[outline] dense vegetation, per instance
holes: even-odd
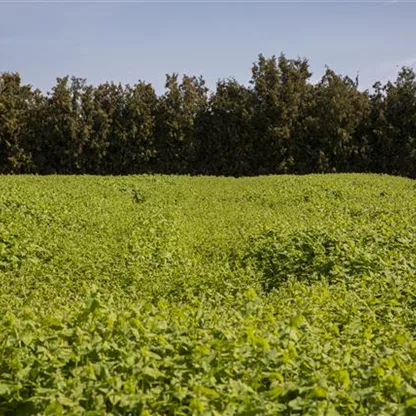
[[[59,77],[51,92],[46,95],[28,85],[22,85],[19,74],[7,73],[0,75],[0,173],[128,174],[145,173],[180,173],[240,176],[283,173],[369,172],[396,174],[416,177],[416,76],[412,68],[403,68],[395,81],[383,85],[377,82],[371,92],[358,90],[358,82],[327,69],[321,81],[314,85],[310,81],[311,75],[307,60],[289,59],[284,56],[268,58],[260,55],[253,67],[250,86],[245,86],[232,79],[220,80],[214,92],[210,94],[202,78],[185,76],[181,79],[175,74],[167,76],[165,93],[158,97],[151,84],[143,82],[127,86],[111,83],[92,86],[80,78]]]
[[[258,415],[298,414],[319,415],[416,415],[416,183],[410,179],[376,175],[328,175],[233,178],[153,176],[107,177],[77,176],[2,176],[0,183],[0,414],[8,415]]]

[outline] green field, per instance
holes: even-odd
[[[416,181],[379,175],[327,175],[238,178],[152,176],[111,177],[65,176],[4,176],[0,178],[0,415],[292,415],[416,415]]]

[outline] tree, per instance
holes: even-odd
[[[140,173],[144,173],[150,171],[150,165],[156,154],[154,139],[155,135],[155,125],[157,97],[152,85],[140,82],[133,86],[127,86],[124,90],[118,89],[113,96],[116,100],[113,103],[113,108],[109,115],[112,124],[112,132],[108,155],[111,171],[119,174]]]
[[[253,65],[251,82],[254,90],[254,97],[255,115],[254,124],[257,132],[256,149],[258,164],[258,173],[286,173],[292,170],[295,163],[294,156],[297,144],[294,139],[294,131],[302,115],[308,88],[307,82],[311,75],[307,60],[303,59],[289,60],[282,53],[277,60],[275,56],[268,59],[259,54],[258,62]]]
[[[35,116],[39,107],[42,105],[42,98],[39,90],[33,91],[31,85],[22,85],[20,75],[16,73],[4,73],[0,75],[0,173],[30,173],[36,171],[36,167],[33,158],[33,150],[35,150],[36,144]]]
[[[45,160],[44,173],[82,173],[82,169],[80,161],[83,149],[84,139],[82,135],[82,122],[80,97],[85,86],[85,80],[73,77],[71,80],[67,76],[63,78],[57,78],[56,83],[47,99],[43,121],[44,140],[42,150]]]
[[[403,67],[394,83],[388,82],[385,88],[386,95],[384,108],[386,121],[384,125],[384,132],[383,159],[388,161],[387,168],[391,173],[408,175],[416,178],[416,75],[413,69]]]
[[[321,81],[313,89],[313,103],[309,109],[305,125],[309,139],[304,146],[305,158],[310,161],[310,172],[346,172],[354,170],[354,165],[361,147],[360,140],[357,134],[359,128],[364,119],[369,116],[370,106],[367,92],[362,93],[358,89],[358,84],[348,77],[341,77],[332,70],[328,68]]]
[[[195,163],[197,155],[197,150],[195,122],[199,114],[203,113],[206,108],[208,100],[208,90],[205,86],[205,81],[201,78],[191,77],[184,75],[180,84],[177,73],[172,75],[167,75],[165,87],[166,91],[164,95],[160,97],[157,106],[156,142],[157,160],[155,165],[155,169],[160,172],[171,173],[187,173],[191,171]]]
[[[208,109],[201,117],[200,121],[198,162],[199,168],[198,173],[220,175],[232,175],[237,176],[254,174],[256,160],[254,152],[253,99],[252,91],[233,79],[218,81],[215,94],[211,96]]]

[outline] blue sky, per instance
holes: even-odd
[[[401,65],[416,66],[416,3],[395,0],[381,2],[267,2],[191,2],[171,3],[93,2],[86,3],[52,2],[0,2],[0,71],[19,71],[24,81],[44,90],[50,90],[57,76],[74,75],[87,78],[93,84],[110,80],[125,83],[133,83],[140,79],[151,82],[160,94],[163,90],[165,74],[175,72],[204,76],[211,89],[219,78],[233,77],[246,84],[250,77],[250,68],[260,52],[268,56],[283,52],[289,57],[306,57],[310,62],[314,80],[320,78],[327,64],[337,72],[354,77],[359,71],[361,87],[368,88],[377,80],[394,79]]]

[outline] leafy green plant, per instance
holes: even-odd
[[[292,415],[412,415],[416,410],[416,321],[415,238],[416,200],[413,180],[377,175],[350,174],[245,178],[182,177],[162,176],[101,177],[81,176],[4,176],[0,182],[0,415]]]

